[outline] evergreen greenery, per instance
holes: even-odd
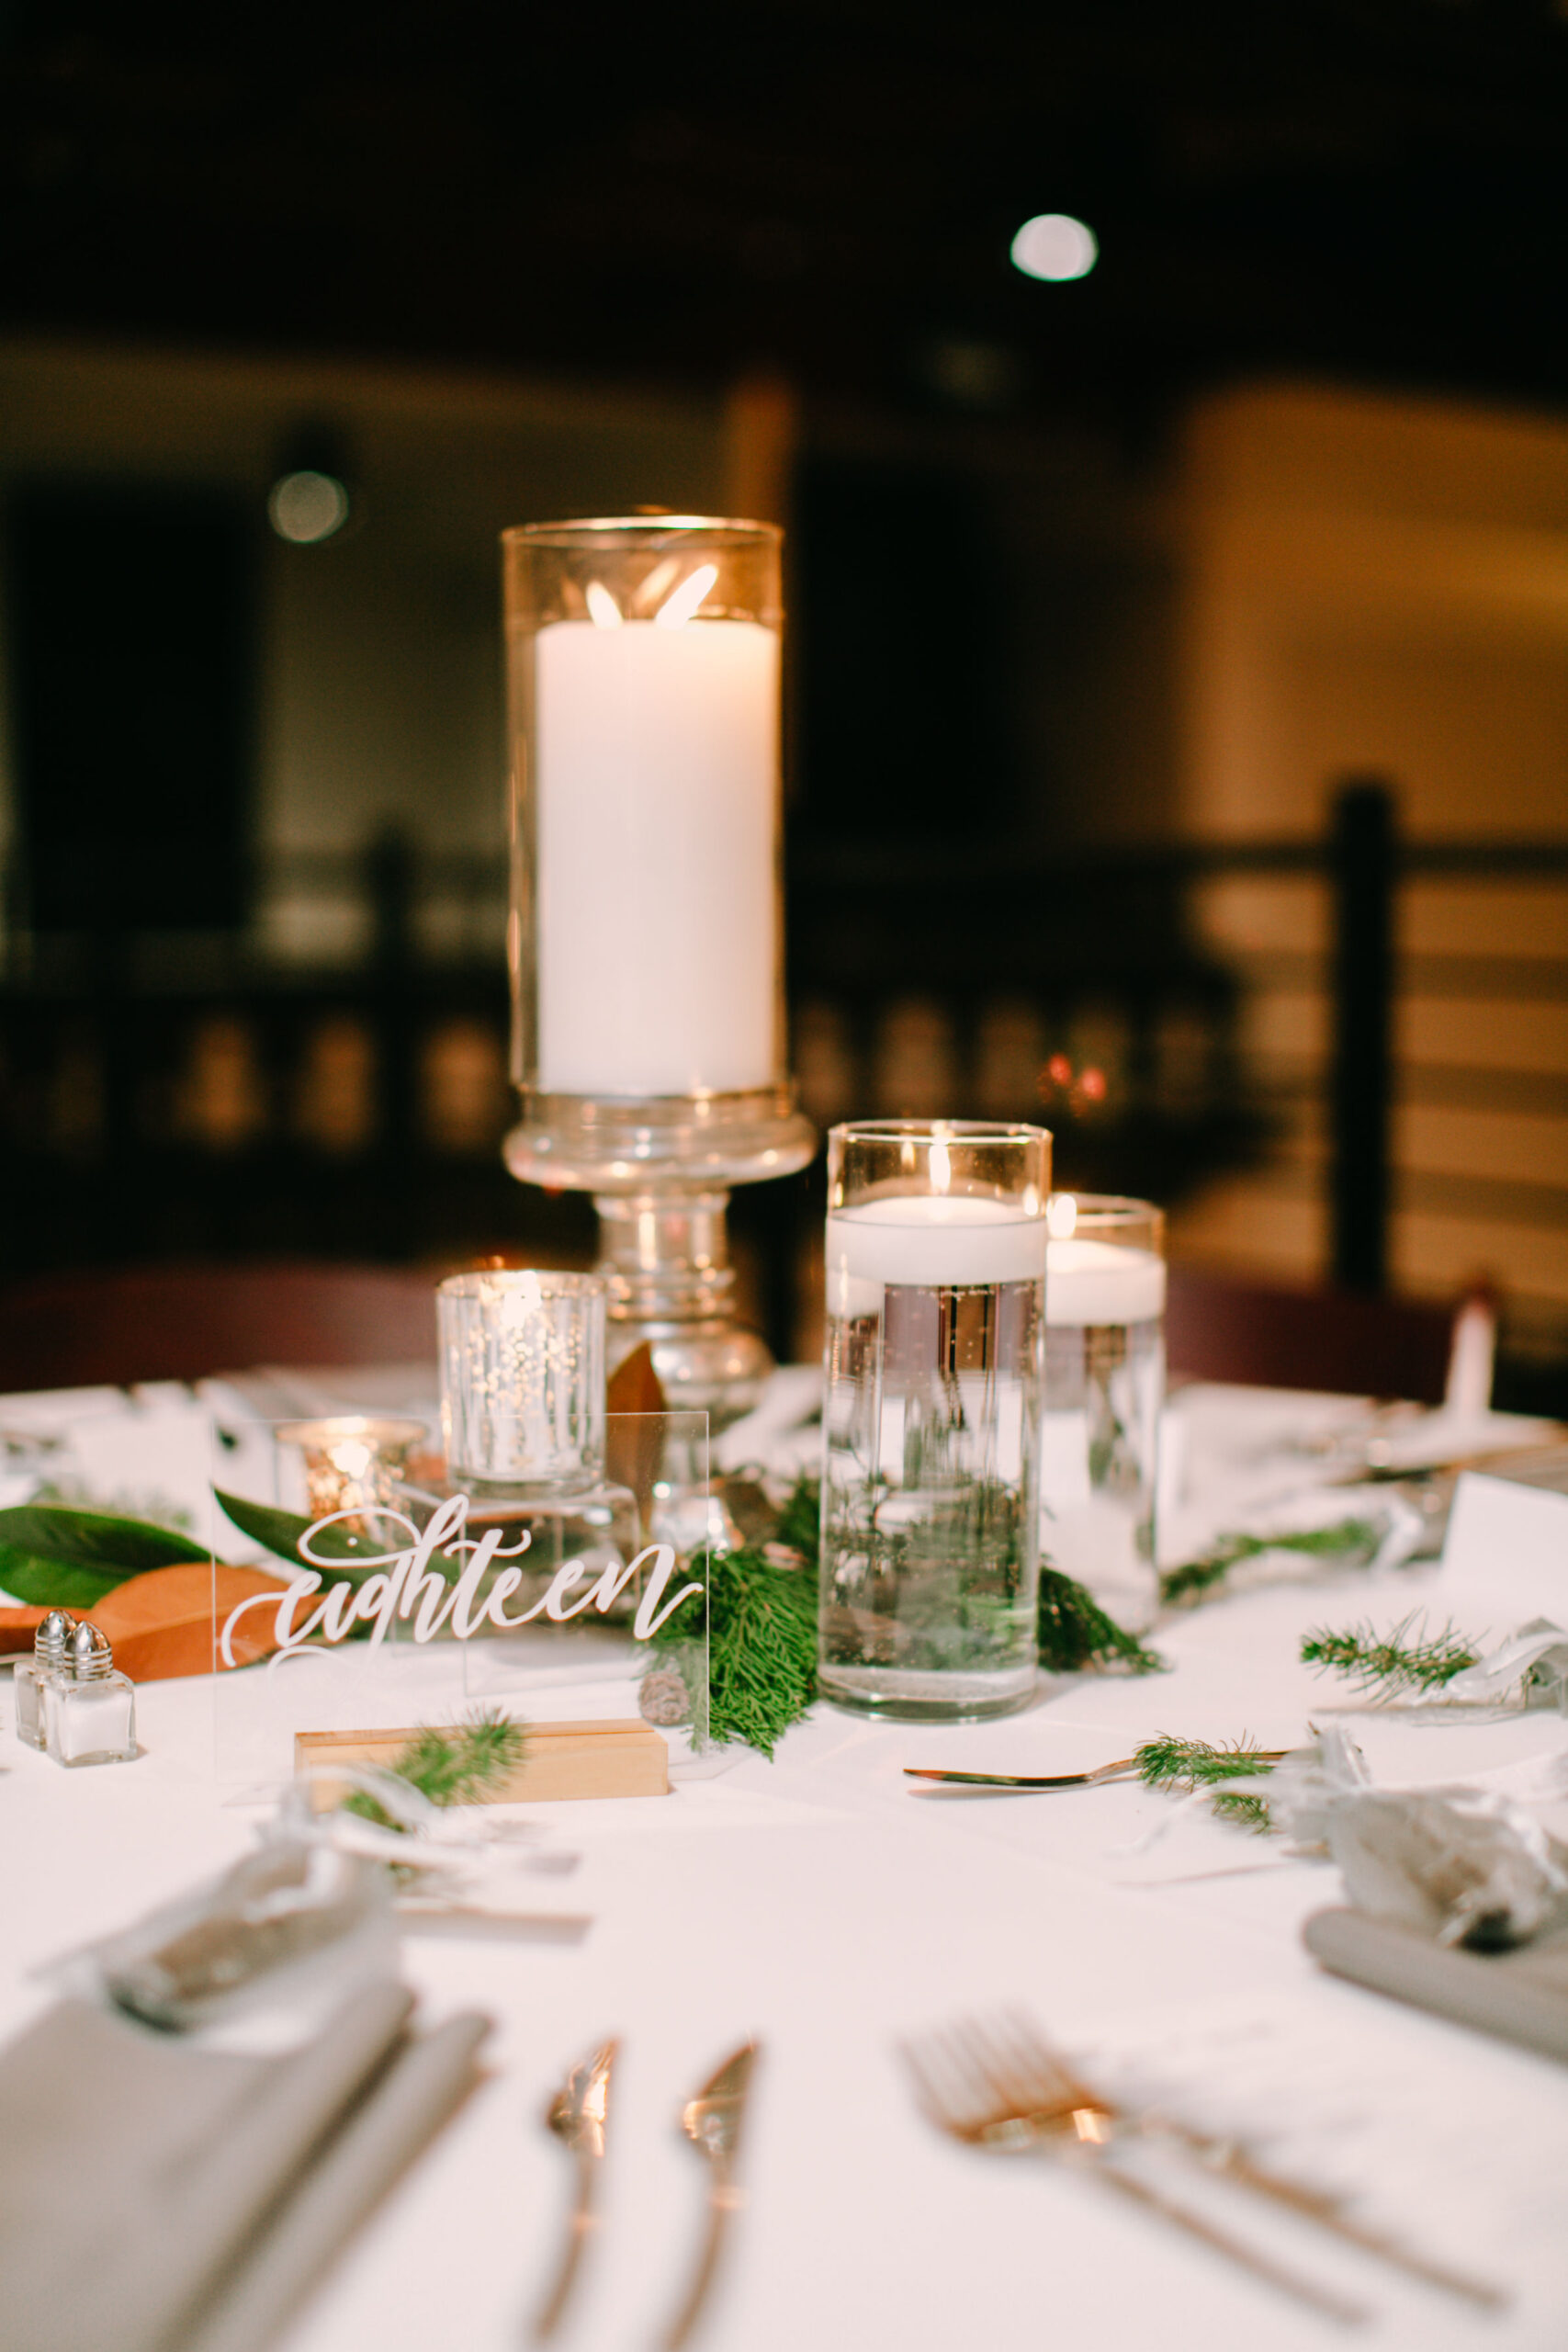
[[[1273,1761],[1257,1744],[1245,1740],[1225,1747],[1162,1734],[1142,1744],[1134,1753],[1139,1775],[1145,1784],[1156,1790],[1189,1792],[1203,1786],[1273,1770]]]
[[[1237,1532],[1222,1535],[1207,1552],[1160,1577],[1160,1599],[1166,1606],[1190,1606],[1214,1591],[1239,1564],[1270,1552],[1288,1551],[1315,1558],[1333,1558],[1346,1565],[1367,1566],[1380,1548],[1382,1532],[1376,1521],[1360,1518],[1348,1518],[1321,1528],[1259,1536]]]
[[[1251,1777],[1273,1770],[1276,1758],[1247,1740],[1224,1747],[1158,1734],[1134,1750],[1134,1759],[1145,1784],[1156,1790],[1189,1792],[1203,1788],[1214,1788],[1213,1813],[1264,1833],[1272,1826],[1268,1804],[1254,1792],[1227,1791],[1223,1784],[1228,1780]]]
[[[504,1782],[524,1756],[525,1746],[525,1726],[498,1709],[485,1709],[455,1726],[422,1726],[388,1768],[438,1807],[474,1802]],[[387,1828],[404,1828],[369,1793],[356,1791],[344,1801],[344,1808]]]
[[[709,1557],[705,1564],[708,1621],[709,1736],[716,1743],[739,1739],[770,1758],[782,1734],[804,1715],[817,1695],[818,1518],[817,1486],[802,1477],[783,1509],[770,1546],[750,1545]],[[655,1636],[656,1647],[675,1651],[690,1639],[702,1605],[694,1601],[674,1614]],[[781,1565],[767,1555],[779,1546],[799,1555],[801,1566]]]
[[[1051,1566],[1041,1566],[1038,1610],[1038,1645],[1040,1664],[1049,1672],[1068,1673],[1093,1668],[1118,1668],[1136,1675],[1166,1670],[1166,1661],[1117,1624],[1080,1584]]]
[[[1268,1802],[1251,1792],[1220,1792],[1214,1797],[1212,1809],[1216,1815],[1233,1820],[1260,1834],[1269,1832],[1273,1827]]]
[[[711,1557],[707,1564],[709,1647],[709,1732],[714,1741],[739,1740],[771,1758],[783,1733],[804,1715],[817,1695],[819,1532],[819,1490],[816,1482],[802,1476],[787,1498],[769,1541]],[[1141,1674],[1162,1669],[1165,1662],[1101,1611],[1083,1588],[1054,1567],[1042,1568],[1038,1626],[1041,1663],[1055,1673],[1106,1667]],[[700,1620],[700,1603],[692,1603],[667,1622],[654,1639],[661,1650],[679,1651]],[[971,1620],[1008,1603],[970,1595],[966,1613]],[[968,1622],[957,1630],[972,1645],[986,1628]]]
[[[1422,1693],[1438,1690],[1461,1671],[1480,1662],[1480,1648],[1457,1634],[1450,1622],[1434,1632],[1414,1612],[1382,1634],[1365,1623],[1342,1631],[1315,1627],[1303,1637],[1300,1653],[1303,1662],[1343,1676],[1356,1687],[1382,1697],[1412,1690]]]

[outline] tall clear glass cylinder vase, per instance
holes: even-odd
[[[1004,1713],[1026,1702],[1035,1688],[1046,1251],[1051,1139],[1043,1129],[965,1123],[902,1121],[833,1128],[829,1139],[819,1676],[825,1697],[858,1710],[929,1721]]]
[[[524,1115],[507,1143],[508,1166],[523,1181],[592,1192],[601,1214],[614,1360],[646,1338],[671,1405],[707,1410],[717,1427],[754,1403],[772,1361],[761,1340],[735,1322],[725,1228],[728,1188],[805,1166],[816,1139],[795,1109],[787,1068],[782,969],[780,812],[781,534],[765,524],[661,514],[525,526],[503,534],[513,818],[513,888],[510,953],[513,1001],[513,1071]]]
[[[1166,1290],[1163,1212],[1148,1202],[1118,1196],[1062,1193],[1049,1203],[1043,1544],[1047,1560],[1082,1584],[1128,1629],[1142,1632],[1152,1623],[1158,1606],[1156,1514],[1160,1421],[1165,1385],[1164,1318]]]

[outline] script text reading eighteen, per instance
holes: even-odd
[[[562,1564],[543,1597],[514,1616],[504,1606],[525,1580],[521,1567],[502,1566],[481,1600],[479,1588],[496,1561],[514,1561],[528,1550],[530,1534],[505,1547],[498,1527],[476,1541],[463,1536],[469,1499],[457,1494],[446,1499],[422,1533],[402,1513],[379,1513],[384,1522],[406,1529],[412,1540],[407,1547],[355,1563],[374,1570],[360,1582],[340,1581],[323,1592],[324,1573],[344,1565],[311,1551],[311,1537],[356,1513],[342,1512],[314,1523],[299,1541],[301,1557],[315,1564],[294,1577],[280,1595],[253,1594],[231,1611],[223,1627],[220,1648],[225,1665],[235,1664],[231,1644],[236,1624],[254,1607],[276,1607],[276,1646],[281,1655],[297,1651],[317,1634],[330,1643],[343,1641],[356,1623],[369,1623],[371,1644],[383,1641],[396,1618],[413,1618],[413,1640],[428,1643],[449,1619],[455,1638],[468,1640],[487,1623],[507,1631],[541,1618],[565,1623],[592,1607],[605,1614],[641,1568],[650,1570],[633,1623],[634,1638],[647,1642],[685,1600],[705,1589],[690,1582],[666,1602],[663,1598],[676,1565],[669,1544],[649,1545],[626,1564],[605,1566],[581,1593],[576,1589],[592,1573],[580,1559]],[[449,1559],[466,1560],[455,1581],[430,1565],[438,1552]],[[320,1593],[323,1596],[298,1624],[296,1613]]]

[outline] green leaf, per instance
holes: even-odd
[[[125,1579],[122,1574],[103,1574],[61,1562],[41,1559],[9,1545],[0,1545],[0,1587],[22,1605],[47,1608],[60,1607],[88,1615],[106,1596]]]
[[[316,1522],[301,1515],[237,1498],[215,1487],[213,1491],[225,1514],[239,1529],[294,1568],[308,1565],[298,1549],[299,1540]],[[342,1562],[351,1570],[356,1563],[367,1563],[398,1545],[357,1534],[343,1524],[319,1530],[310,1546],[320,1558]],[[367,1564],[360,1573],[370,1572]]]
[[[0,1549],[28,1555],[33,1560],[87,1569],[108,1579],[107,1589],[135,1573],[182,1563],[210,1564],[211,1551],[189,1538],[146,1521],[56,1505],[28,1504],[0,1510]]]

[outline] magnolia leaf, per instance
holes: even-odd
[[[0,1547],[39,1561],[88,1569],[112,1585],[145,1569],[190,1563],[210,1563],[210,1549],[186,1536],[147,1521],[63,1506],[32,1503],[0,1510]]]
[[[61,1562],[39,1558],[9,1544],[0,1544],[0,1588],[28,1607],[67,1609],[78,1614],[91,1614],[102,1600],[136,1571],[103,1573]]]
[[[317,1523],[301,1515],[237,1498],[215,1487],[213,1492],[225,1513],[241,1531],[297,1570],[309,1564],[299,1550],[299,1539]],[[356,1532],[345,1523],[317,1529],[310,1546],[318,1558],[344,1563],[350,1569],[357,1563],[367,1564],[390,1550],[401,1548],[399,1543]]]

